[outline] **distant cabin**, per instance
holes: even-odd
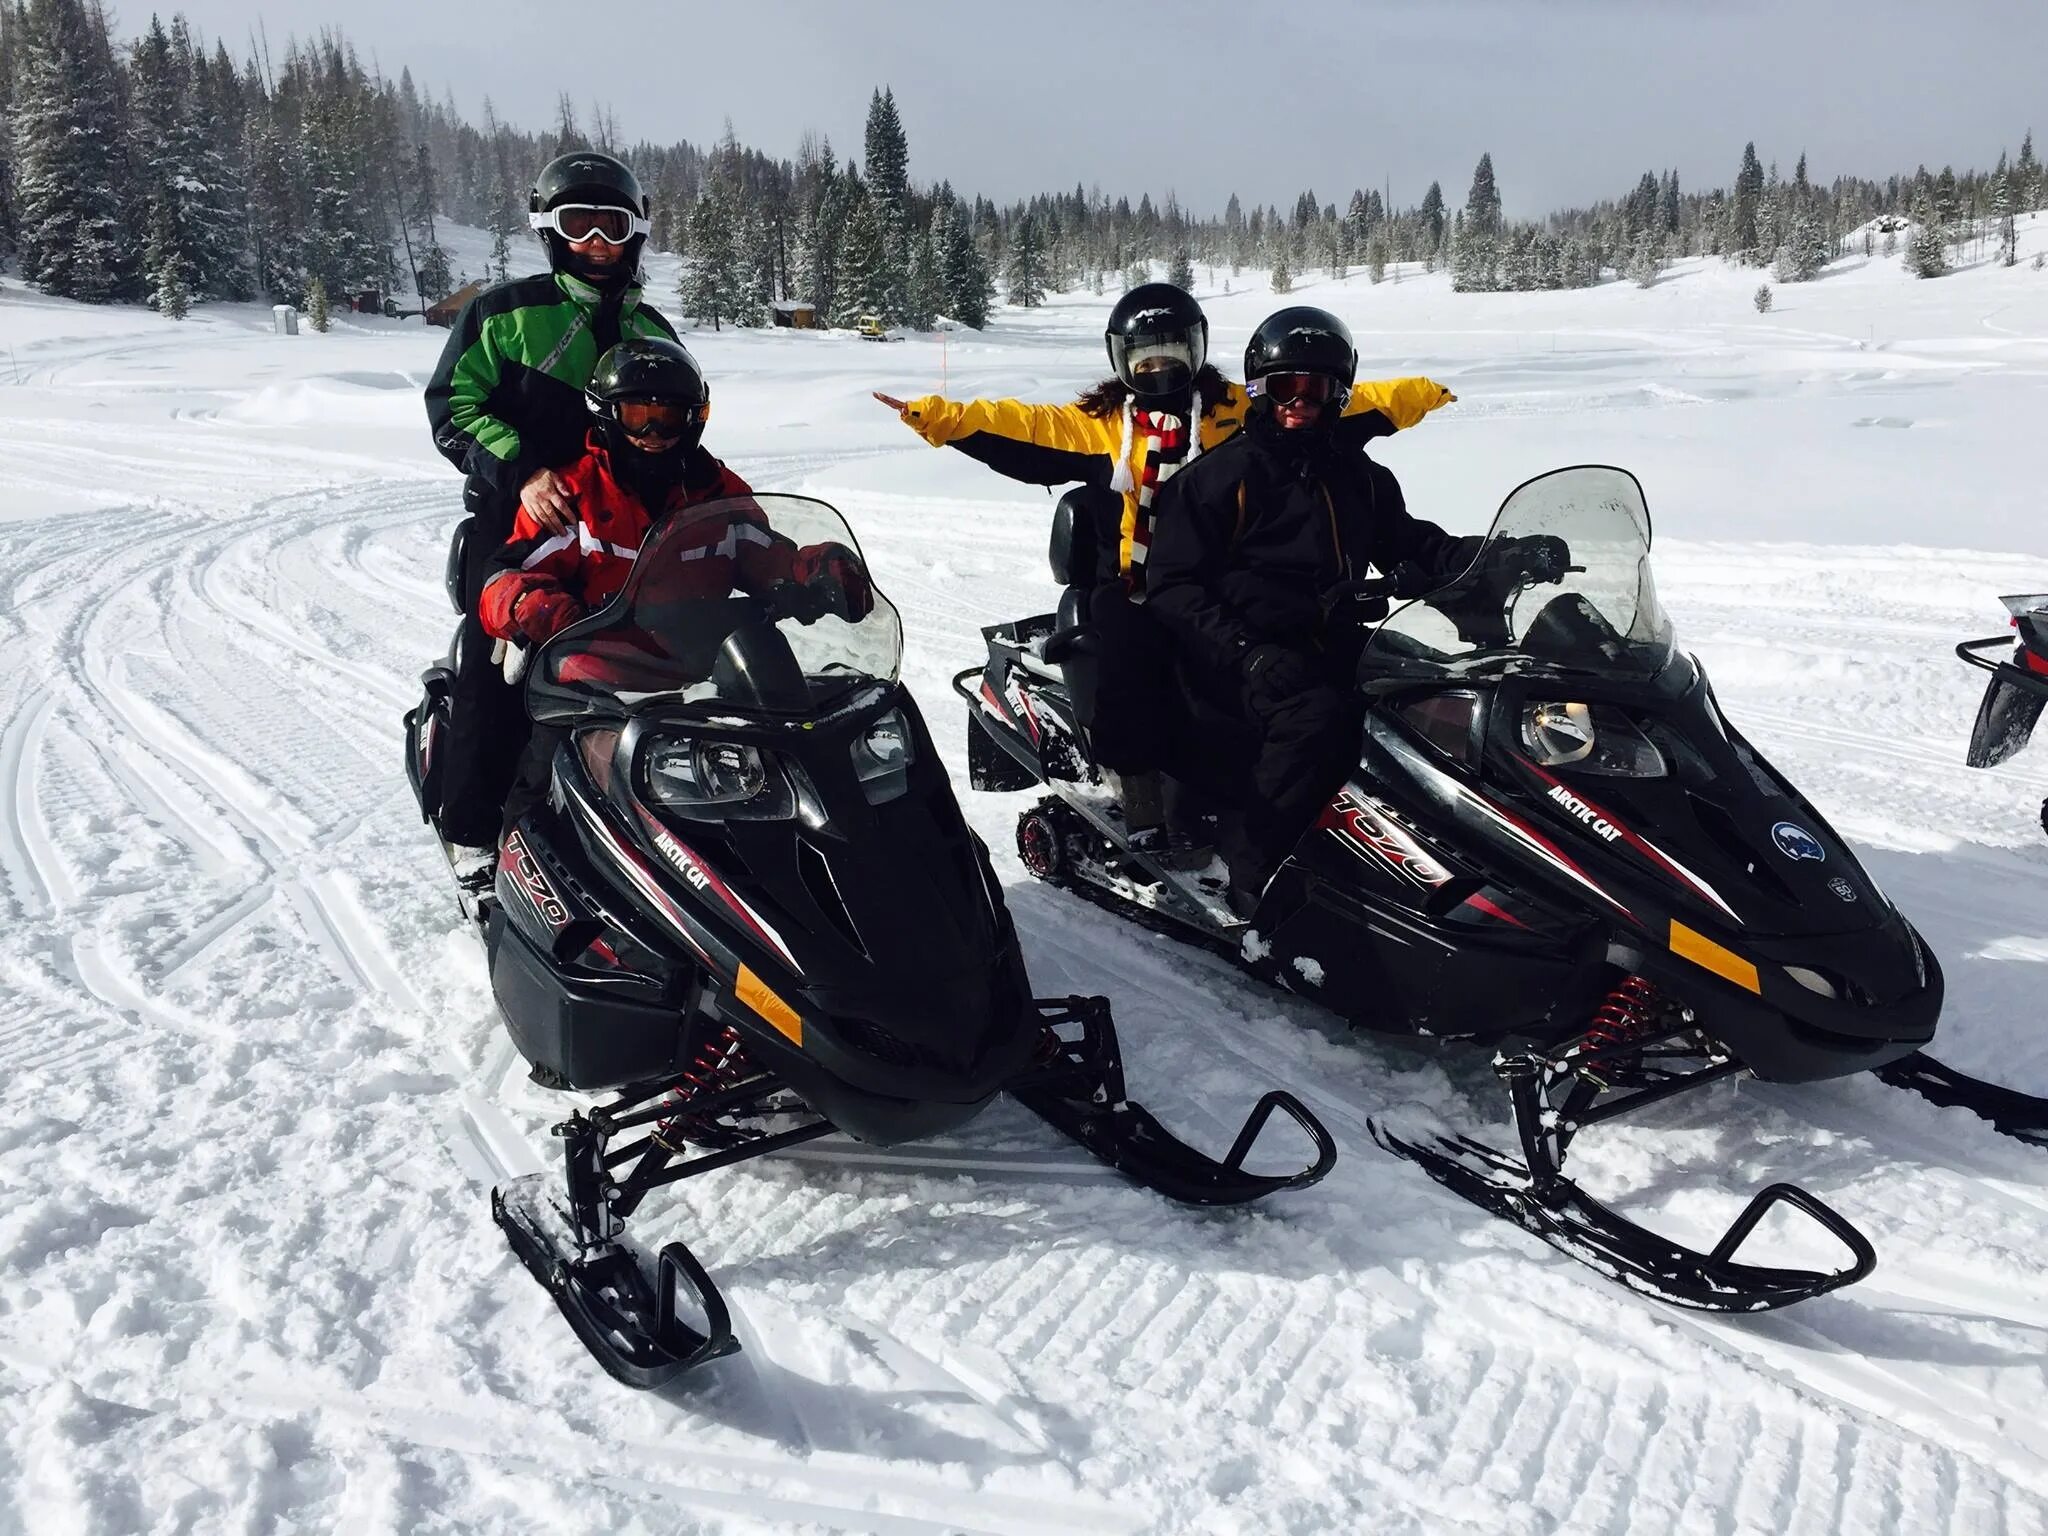
[[[807,301],[784,300],[772,302],[771,308],[775,327],[803,329],[817,328],[818,322],[817,309],[814,303]]]
[[[466,303],[484,290],[486,284],[480,280],[468,284],[425,309],[424,316],[428,324],[450,329]]]

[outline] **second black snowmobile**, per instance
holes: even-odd
[[[1058,612],[985,629],[988,659],[954,679],[969,708],[969,765],[976,788],[1053,790],[1019,817],[1018,849],[1026,869],[1149,925],[1227,954],[1266,981],[1320,1001],[1364,1029],[1489,1044],[1511,1100],[1519,1157],[1462,1135],[1414,1139],[1375,1125],[1376,1139],[1453,1190],[1635,1288],[1685,1306],[1728,1311],[1777,1307],[1856,1282],[1876,1263],[1867,1239],[1814,1195],[1785,1183],[1763,1189],[1711,1251],[1685,1249],[1596,1202],[1561,1171],[1568,1146],[1585,1128],[1736,1073],[1794,1083],[1872,1071],[1944,1103],[1965,1103],[2015,1135],[2048,1129],[2048,1102],[1984,1085],[1927,1059],[1944,993],[1937,959],[1821,815],[1722,714],[1700,664],[1678,651],[1650,575],[1650,516],[1638,481],[1621,468],[1581,465],[1534,478],[1510,494],[1465,575],[1421,596],[1378,576],[1343,591],[1331,621],[1372,625],[1357,675],[1367,706],[1357,768],[1241,921],[1226,901],[1224,869],[1188,870],[1130,831],[1089,750],[1096,638],[1086,624],[1088,586],[1107,572],[1094,547],[1093,491],[1071,491],[1054,518],[1053,573],[1068,588]],[[1764,1215],[1782,1204],[1805,1212],[1841,1242],[1848,1259],[1836,1270],[1773,1268],[1736,1257]],[[1564,540],[1572,566],[1557,582],[1526,575],[1512,540]],[[1215,720],[1217,751],[1229,751],[1229,721]]]
[[[961,812],[914,701],[899,681],[901,623],[879,590],[862,612],[832,580],[714,598],[668,592],[722,516],[732,538],[838,544],[858,563],[855,537],[831,506],[806,498],[764,495],[685,508],[655,522],[618,597],[540,646],[524,673],[529,714],[559,734],[550,794],[501,838],[494,891],[477,906],[495,996],[513,1040],[544,1088],[617,1095],[560,1123],[561,1174],[515,1178],[493,1191],[493,1214],[517,1253],[603,1367],[626,1384],[648,1388],[737,1348],[727,1309],[701,1263],[678,1241],[661,1248],[651,1282],[624,1238],[624,1221],[655,1188],[836,1132],[883,1146],[959,1128],[1004,1091],[1134,1181],[1191,1204],[1233,1204],[1319,1181],[1335,1162],[1329,1134],[1292,1095],[1267,1093],[1221,1162],[1194,1151],[1126,1096],[1118,1039],[1104,998],[1033,999],[1001,888]],[[435,804],[435,746],[446,726],[447,668],[435,668],[407,725],[409,774],[424,806]],[[1295,1121],[1311,1143],[1311,1161],[1293,1172],[1257,1174],[1246,1160],[1274,1113]]]
[[[2001,597],[2010,615],[2014,635],[1999,635],[1959,644],[1955,651],[1962,660],[1991,674],[1977,714],[1966,760],[1970,768],[1998,767],[2027,745],[2048,701],[2048,593]],[[2041,828],[2048,833],[2048,799],[2041,807]],[[2004,656],[1987,655],[2003,650]]]

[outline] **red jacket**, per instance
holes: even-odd
[[[577,508],[578,522],[565,534],[549,534],[522,504],[511,535],[494,559],[495,568],[480,594],[479,617],[486,632],[503,640],[518,635],[513,610],[531,592],[561,592],[592,611],[621,590],[655,515],[613,475],[606,450],[593,433],[583,456],[561,472],[566,498]],[[737,588],[753,593],[792,575],[797,549],[789,540],[771,532],[762,510],[750,503],[705,519],[701,537],[682,547],[674,597],[724,597]],[[708,453],[693,448],[683,478],[661,511],[723,499],[752,496],[748,484]]]

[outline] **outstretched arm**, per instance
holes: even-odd
[[[953,401],[932,394],[903,401],[877,391],[873,398],[898,412],[899,417],[931,445],[954,447],[1007,477],[1033,484],[1109,483],[1122,437],[1121,419],[1093,417],[1075,404],[1038,404],[1009,399]]]

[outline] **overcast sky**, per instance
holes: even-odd
[[[1433,178],[1459,207],[1479,153],[1491,150],[1508,213],[1527,216],[1624,192],[1645,169],[1676,166],[1687,189],[1729,184],[1746,138],[1788,175],[1802,148],[1815,177],[1990,165],[2031,126],[2048,131],[2048,6],[2041,0],[1353,0],[1227,5],[1208,0],[976,2],[972,0],[726,0],[720,4],[566,0],[173,0],[199,29],[241,56],[260,17],[275,53],[289,36],[341,24],[363,57],[439,96],[449,90],[472,121],[487,93],[503,119],[529,129],[552,124],[558,92],[609,105],[627,139],[712,141],[729,115],[742,142],[787,157],[809,126],[858,159],[870,90],[891,85],[909,140],[911,177],[1006,201],[1033,191],[1099,185],[1107,194],[1174,191],[1194,211],[1218,211],[1228,194],[1285,206],[1304,185],[1341,208],[1355,187],[1390,185],[1396,205],[1412,205]],[[124,36],[146,27],[148,8],[127,0],[116,21]]]

